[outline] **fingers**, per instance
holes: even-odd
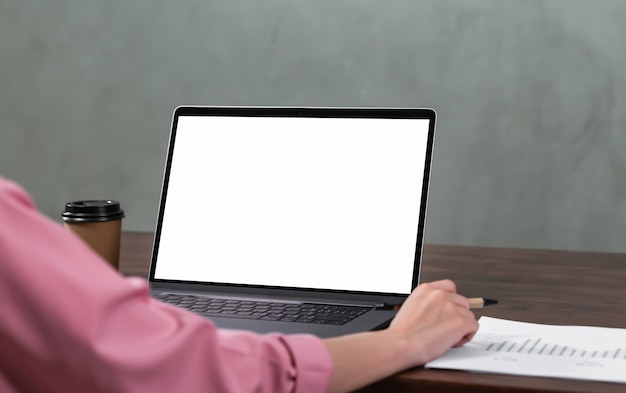
[[[466,335],[462,337],[462,339],[457,342],[453,347],[456,348],[460,347],[469,342],[474,336],[476,332],[475,330],[474,332],[466,334]]]
[[[469,301],[464,297],[455,292],[455,286],[453,282],[449,280],[443,280],[430,283],[425,283],[417,287],[405,302],[392,322],[392,326],[403,329],[414,329],[420,326],[439,323],[455,316],[462,315],[474,319],[474,314],[469,311]]]
[[[454,282],[448,279],[444,279],[444,280],[435,281],[427,283],[420,284],[418,287],[419,288],[421,287],[425,289],[432,290],[438,289],[441,290],[448,292],[456,292],[456,286]]]
[[[478,325],[476,322],[475,326],[472,331],[464,335],[457,343],[453,345],[454,349],[462,346],[472,340],[478,329]]]
[[[430,298],[434,301],[440,302],[445,300],[450,301],[456,305],[460,306],[460,307],[469,309],[470,305],[468,299],[463,296],[456,293],[456,286],[454,282],[450,280],[442,280],[421,284],[416,288],[414,297],[426,297]]]
[[[451,302],[457,306],[469,310],[470,306],[469,300],[465,297],[461,295],[455,293],[453,294],[449,294],[448,297]]]
[[[474,314],[469,308],[469,303],[467,299],[453,291],[454,287],[451,282],[444,282],[427,283],[418,291],[416,291],[409,297],[392,322],[389,329],[405,337],[413,355],[411,361],[413,365],[421,365],[439,356],[450,348],[463,345],[472,339],[478,327]]]
[[[478,327],[474,314],[470,309],[469,300],[456,292],[456,285],[450,279],[420,284],[405,302],[392,322],[390,328],[403,333],[415,339],[422,355],[418,357],[421,361],[428,361],[451,347],[455,347],[463,345],[472,339]]]

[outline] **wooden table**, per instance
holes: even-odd
[[[626,328],[626,254],[452,246],[425,245],[421,282],[447,278],[454,280],[460,293],[470,297],[479,296],[498,299],[499,305],[476,312],[477,317],[484,314],[493,317],[548,324],[587,325]],[[596,392],[601,393],[626,392],[626,384],[619,384],[544,378],[536,378],[416,368],[404,372],[363,389],[362,392],[548,392]],[[147,276],[150,260],[152,233],[125,232],[122,237],[120,269],[126,275]]]

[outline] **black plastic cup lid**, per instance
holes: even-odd
[[[109,221],[123,218],[125,216],[123,211],[120,206],[119,202],[110,200],[85,200],[66,203],[62,216],[63,221],[70,222],[84,222],[105,221]]]

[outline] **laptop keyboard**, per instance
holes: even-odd
[[[227,317],[249,319],[335,325],[343,325],[371,309],[367,307],[308,303],[288,303],[211,298],[202,296],[185,295],[162,293],[155,296],[159,300],[181,307],[206,317]]]

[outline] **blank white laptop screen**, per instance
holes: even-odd
[[[182,116],[178,119],[158,253],[154,278],[171,280],[407,294],[411,291],[429,125],[428,119],[390,119]]]

